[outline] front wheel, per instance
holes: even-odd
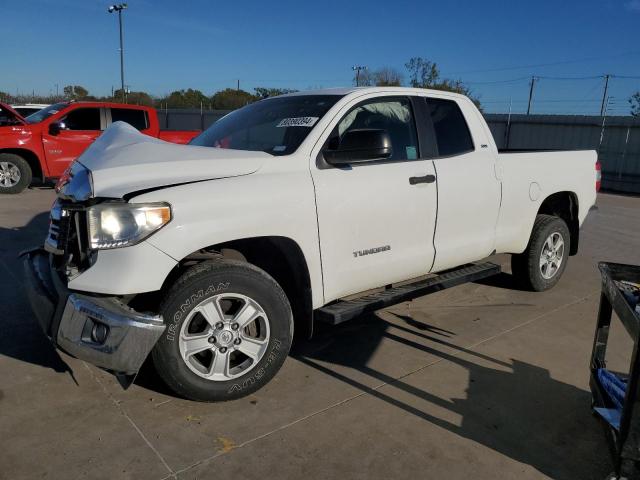
[[[512,255],[511,263],[513,276],[528,289],[535,291],[542,291],[550,289],[558,282],[566,267],[570,249],[570,235],[567,225],[561,218],[550,215],[538,215],[535,220],[528,246],[522,254]]]
[[[293,336],[293,321],[291,309],[286,296],[276,281],[265,272],[248,263],[230,260],[216,260],[194,266],[183,275],[170,290],[161,309],[167,328],[151,353],[157,372],[172,390],[189,399],[203,401],[224,401],[242,397],[256,391],[270,381],[280,368],[288,355]]]

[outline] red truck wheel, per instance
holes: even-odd
[[[9,153],[0,153],[0,194],[16,194],[21,192],[30,185],[32,178],[32,172],[28,163],[21,157],[15,154]]]

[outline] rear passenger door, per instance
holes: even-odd
[[[115,122],[122,121],[129,124],[143,133],[146,133],[149,128],[149,121],[147,112],[143,109],[127,108],[109,108],[107,115],[107,124],[110,125]]]
[[[500,208],[501,186],[495,171],[496,155],[483,128],[480,114],[470,101],[454,98],[421,97],[427,108],[422,108],[423,120],[428,127],[424,133],[430,137],[425,142],[435,143],[434,164],[437,177],[438,203],[437,225],[434,238],[435,260],[432,271],[436,272],[481,259],[491,254],[495,247],[495,228]]]

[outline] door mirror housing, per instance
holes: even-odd
[[[54,122],[49,125],[49,134],[53,136],[54,136],[58,135],[61,131],[66,129],[66,126],[64,122]]]
[[[393,152],[392,147],[391,140],[386,130],[380,129],[354,129],[346,133],[341,140],[337,149],[328,149],[323,152],[326,162],[332,165],[343,165],[355,163],[362,163],[383,160],[390,158]]]

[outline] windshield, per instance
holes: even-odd
[[[4,108],[0,104],[0,127],[6,126],[10,126],[21,125],[22,123],[16,116],[13,112]]]
[[[68,106],[68,103],[57,103],[44,108],[32,114],[25,118],[26,122],[30,124],[33,124],[41,122]]]
[[[218,121],[190,142],[191,145],[214,147],[239,150],[262,151],[278,156],[291,154],[299,147],[314,126],[342,96],[336,95],[294,95],[263,100],[244,107],[229,114]]]

